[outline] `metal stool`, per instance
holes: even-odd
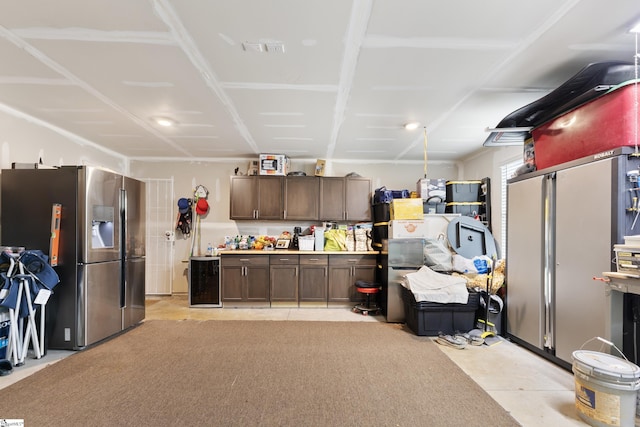
[[[373,314],[377,314],[381,311],[376,301],[371,301],[372,294],[374,296],[380,292],[380,285],[376,283],[363,281],[360,280],[355,282],[356,291],[361,294],[364,294],[366,298],[365,303],[354,306],[352,310],[357,313],[361,313],[363,315]]]

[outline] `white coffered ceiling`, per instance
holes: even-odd
[[[0,24],[0,112],[23,118],[131,158],[209,159],[254,157],[260,153],[282,153],[294,159],[338,159],[373,161],[422,160],[425,126],[430,160],[457,160],[481,150],[487,134],[485,128],[495,126],[504,116],[550,92],[589,63],[613,60],[634,61],[635,37],[627,31],[640,16],[639,0],[484,0],[268,0],[22,0],[3,3]],[[165,116],[178,122],[173,128],[162,128],[152,119]],[[422,123],[416,131],[406,131],[401,126],[410,120]]]

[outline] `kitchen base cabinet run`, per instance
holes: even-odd
[[[342,252],[274,251],[270,253],[261,251],[231,251],[221,254],[220,267],[222,306],[228,308],[264,308],[345,307],[360,302],[360,296],[355,289],[355,282],[359,280],[375,282],[377,265],[375,252]]]

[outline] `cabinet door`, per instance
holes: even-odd
[[[245,266],[246,278],[246,302],[269,302],[269,266]]]
[[[318,220],[319,191],[319,178],[313,177],[287,176],[284,181],[285,188],[284,193],[284,219],[289,220]]]
[[[507,187],[507,257],[509,263],[506,280],[508,291],[506,308],[507,312],[507,333],[539,349],[544,349],[545,316],[544,318],[545,302],[543,249],[544,223],[544,196],[543,175],[521,181],[509,183]]]
[[[302,306],[305,302],[310,303],[317,303],[317,305],[326,306],[327,300],[327,265],[323,266],[301,266],[300,268],[299,299]]]
[[[300,258],[299,297],[299,302],[300,306],[311,306],[326,307],[327,303],[327,298],[328,276],[327,272],[328,266],[328,255],[302,255]]]
[[[345,207],[346,215],[345,220],[352,221],[371,221],[371,203],[370,199],[371,195],[371,180],[368,178],[345,178]]]
[[[612,208],[607,204],[600,208],[575,210],[586,200],[594,195],[605,201],[613,200],[611,178],[614,174],[612,158],[558,171],[556,175],[556,232],[555,311],[555,355],[569,364],[572,364],[572,353],[593,337],[607,336],[608,306],[606,286],[597,285],[592,278],[601,276],[603,271],[610,271],[611,266],[612,232]]]
[[[331,265],[329,268],[329,280],[328,301],[331,303],[349,303],[351,298],[349,289],[353,287],[352,275],[353,267],[350,265]]]
[[[270,301],[272,306],[298,306],[298,265],[272,265],[270,269],[271,295]]]
[[[330,255],[329,260],[329,302],[346,304],[360,299],[355,287],[355,281],[360,280],[371,282],[375,282],[376,264],[376,259],[375,255],[357,255]]]
[[[222,268],[221,266],[222,294],[222,298],[223,302],[238,302],[243,301],[243,292],[244,284],[243,267],[239,265],[224,266],[224,259]]]
[[[259,190],[258,193],[258,206],[257,219],[269,220],[270,219],[283,219],[282,182],[282,177],[257,177]]]
[[[230,197],[230,219],[255,219],[258,208],[258,194],[259,190],[257,178],[252,176],[231,176]]]
[[[324,177],[320,179],[320,209],[319,220],[332,220],[341,221],[345,219],[345,207],[344,203],[345,197],[345,193],[344,178],[334,177]]]

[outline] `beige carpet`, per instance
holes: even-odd
[[[399,325],[363,322],[222,321],[156,321],[147,322],[111,340],[73,355],[3,390],[0,399],[0,418],[24,418],[26,426],[214,426],[518,426],[517,422],[441,352],[429,338],[416,336]]]

